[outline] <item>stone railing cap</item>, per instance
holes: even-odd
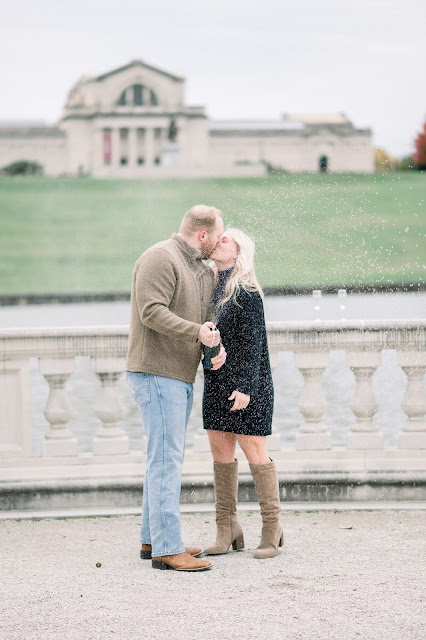
[[[279,321],[266,323],[268,332],[313,332],[358,331],[414,330],[426,328],[426,319],[412,319],[410,320],[373,320],[329,321],[301,321],[295,322]],[[38,328],[8,328],[0,329],[0,339],[11,339],[15,338],[22,339],[29,339],[50,337],[115,336],[127,336],[129,332],[129,325],[115,325],[107,326],[44,327]]]

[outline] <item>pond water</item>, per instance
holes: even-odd
[[[265,301],[265,313],[267,321],[278,321],[360,319],[420,319],[425,317],[426,305],[426,292],[418,293],[329,295],[317,297],[311,296],[268,297]],[[129,303],[123,302],[0,307],[0,328],[37,327],[123,325],[129,322]],[[355,419],[349,407],[355,384],[354,375],[346,365],[344,351],[330,352],[330,362],[323,375],[323,387],[328,406],[323,420],[331,430],[334,445],[345,445],[348,432]],[[399,428],[407,419],[400,407],[406,385],[406,376],[397,364],[396,351],[382,351],[382,361],[373,378],[375,392],[380,407],[375,418],[384,434],[386,446],[397,445]],[[90,451],[92,439],[101,424],[93,411],[100,382],[90,370],[90,358],[76,358],[75,370],[66,384],[73,412],[69,426],[78,438],[81,451]],[[295,435],[303,419],[297,405],[303,385],[303,377],[295,366],[293,353],[283,352],[279,354],[279,364],[274,373],[275,401],[274,423],[281,436],[282,446],[294,446]],[[33,451],[36,456],[40,454],[40,443],[48,425],[43,413],[49,394],[48,384],[39,372],[37,359],[31,359],[31,386],[33,433]],[[118,389],[124,414],[122,425],[129,435],[132,449],[143,448],[143,432],[138,412],[123,374],[119,382]],[[201,425],[200,407],[202,392],[201,382],[197,379],[194,391],[194,406],[188,427],[187,444],[191,446],[196,431]]]
[[[396,293],[325,295],[316,298],[312,295],[294,296],[271,296],[265,298],[265,316],[267,321],[336,320],[375,319],[379,320],[396,319],[418,319],[426,317],[426,292],[411,292],[409,293]],[[128,324],[130,315],[130,302],[97,302],[96,303],[28,305],[16,306],[0,306],[0,328],[17,327],[118,325]]]

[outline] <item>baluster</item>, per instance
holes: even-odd
[[[93,451],[95,455],[114,454],[125,454],[129,453],[129,440],[124,430],[117,425],[124,414],[119,401],[117,389],[117,382],[125,368],[125,358],[121,357],[92,357],[92,368],[98,377],[101,383],[101,388],[98,395],[95,406],[95,410],[96,414],[102,423],[101,429],[97,432],[93,440]]]
[[[32,449],[30,387],[30,376],[29,359],[22,360],[2,361],[0,367],[0,458],[6,457],[31,456]]]
[[[71,416],[71,408],[65,386],[67,380],[74,370],[74,359],[39,359],[39,370],[49,384],[50,390],[48,401],[45,409],[44,414],[50,425],[50,426],[41,445],[42,456],[76,456],[78,453],[78,443],[72,432],[67,428],[67,424]]]
[[[281,445],[280,434],[277,429],[277,428],[273,419],[272,428],[272,432],[270,436],[268,436],[267,443],[267,447],[269,451],[278,451],[281,449]],[[270,352],[270,362],[272,373],[275,371],[278,366],[278,352]]]
[[[194,384],[194,403],[196,412],[201,422],[194,436],[194,451],[199,452],[209,452],[210,450],[209,442],[207,432],[203,427],[202,420],[202,405],[203,397],[204,371],[201,363],[197,369],[196,380]]]
[[[398,364],[401,366],[407,377],[407,386],[405,395],[401,406],[408,417],[408,421],[404,426],[401,432],[399,442],[399,447],[405,449],[426,449],[426,423],[423,418],[426,412],[426,396],[423,381],[426,368],[426,352],[398,352]]]
[[[346,357],[347,364],[353,372],[356,378],[356,384],[354,394],[350,406],[357,419],[348,436],[348,441],[347,445],[348,449],[383,449],[383,436],[373,418],[378,409],[378,404],[375,397],[372,378],[381,361],[381,356],[380,352],[347,352]]]
[[[295,352],[295,364],[304,376],[305,384],[299,402],[299,407],[305,418],[306,422],[302,424],[296,437],[296,449],[301,450],[322,450],[331,448],[331,433],[325,424],[320,421],[326,409],[327,405],[322,388],[321,377],[329,361],[329,352]]]

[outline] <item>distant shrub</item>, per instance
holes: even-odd
[[[379,148],[375,148],[375,168],[376,172],[380,172],[395,171],[398,167],[398,159],[392,156],[383,149]]]
[[[36,162],[24,160],[19,160],[21,161],[16,161],[6,166],[1,169],[1,174],[6,176],[29,175],[43,175],[43,169],[42,165]]]
[[[412,155],[408,155],[400,159],[398,166],[398,169],[403,171],[410,170],[414,170],[417,168],[415,163],[414,163]]]
[[[289,173],[285,168],[281,166],[275,165],[266,160],[261,160],[260,163],[264,165],[268,174],[285,174]]]

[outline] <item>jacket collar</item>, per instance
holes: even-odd
[[[172,236],[172,240],[176,243],[181,251],[192,259],[194,260],[201,259],[202,255],[200,250],[191,246],[179,235],[174,233]]]

